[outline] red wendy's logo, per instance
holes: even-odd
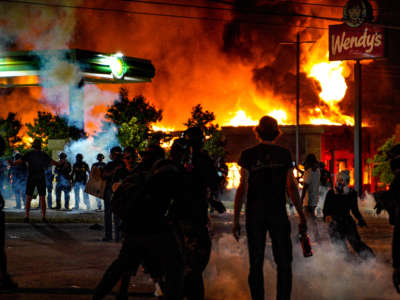
[[[345,6],[343,12],[343,19],[348,26],[353,27],[357,27],[361,26],[365,22],[371,22],[373,19],[373,10],[371,4],[366,0],[349,0]]]

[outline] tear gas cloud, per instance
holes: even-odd
[[[314,300],[324,300],[341,299],[346,300],[369,299],[399,299],[391,282],[392,269],[390,264],[381,257],[362,262],[356,258],[348,259],[342,251],[325,239],[320,243],[313,243],[313,256],[304,259],[300,244],[295,240],[296,229],[292,226],[293,256],[293,281],[292,300],[299,300],[309,299]],[[231,234],[224,234],[213,241],[213,248],[210,262],[205,272],[207,298],[215,300],[230,299],[251,299],[247,281],[249,267],[248,263],[247,244],[244,237],[237,243]],[[276,269],[272,253],[270,240],[268,237],[265,255],[264,276],[266,296],[266,300],[272,300],[276,298]],[[372,248],[379,245],[369,244]],[[323,233],[327,238],[327,232]]]

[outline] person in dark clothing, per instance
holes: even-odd
[[[98,169],[100,171],[100,175],[101,174],[103,170],[106,165],[107,164],[103,162],[104,158],[104,155],[101,153],[99,153],[96,158],[97,160],[97,162],[92,165],[91,169],[91,173],[92,173],[94,169]],[[102,209],[102,201],[100,198],[96,197],[97,209],[100,210]]]
[[[1,159],[0,160],[0,193],[4,194],[5,190],[5,189],[4,185],[7,179],[7,164],[5,160]]]
[[[76,161],[73,166],[72,175],[72,182],[74,187],[75,199],[75,207],[73,207],[77,210],[79,209],[80,197],[80,191],[82,190],[84,202],[86,206],[87,209],[90,209],[89,195],[83,190],[85,190],[85,186],[87,182],[89,173],[90,173],[89,165],[85,162],[83,160],[83,155],[79,153],[76,156]]]
[[[4,198],[0,192],[0,291],[5,290],[15,289],[19,286],[13,281],[8,273],[7,266],[7,262],[5,248],[5,214],[3,210],[5,203]],[[4,154],[6,144],[4,140],[0,135],[0,156]]]
[[[389,223],[394,226],[392,245],[392,254],[393,276],[393,283],[397,292],[400,293],[400,144],[397,144],[387,153],[390,160],[390,166],[391,170],[394,175],[394,179],[391,183],[388,191],[383,191],[374,193],[376,204],[377,214],[379,214],[383,208],[389,213]]]
[[[96,288],[93,299],[101,299],[110,292],[119,279],[124,275],[121,289],[125,287],[125,293],[119,295],[118,299],[127,299],[127,289],[129,282],[129,274],[135,273],[140,263],[150,270],[151,275],[165,276],[164,299],[172,299],[177,300],[182,299],[183,269],[183,262],[181,250],[173,227],[169,224],[168,211],[172,199],[178,190],[176,187],[179,182],[175,176],[178,172],[170,169],[162,170],[171,164],[166,164],[159,167],[154,167],[158,172],[152,170],[156,162],[163,159],[163,150],[159,147],[151,146],[143,154],[143,161],[122,183],[116,190],[113,201],[123,201],[121,209],[115,209],[120,205],[113,203],[115,211],[123,221],[124,240],[119,256],[111,265]],[[136,197],[131,196],[138,193]]]
[[[358,225],[361,227],[366,227],[367,225],[359,210],[357,200],[357,193],[348,186],[350,179],[349,170],[345,170],[340,172],[337,176],[335,189],[330,190],[327,194],[323,210],[324,220],[329,223],[329,227],[328,232],[332,243],[342,246],[346,254],[350,253],[345,241],[347,240],[354,250],[362,259],[366,259],[375,257],[374,251],[362,241],[357,229],[356,223],[350,214],[350,211],[358,221]]]
[[[56,166],[63,163],[63,161],[57,162],[51,159],[46,153],[42,151],[42,143],[40,139],[36,139],[32,144],[32,150],[23,155],[21,159],[15,161],[10,163],[12,165],[18,165],[24,163],[28,163],[28,176],[26,190],[26,202],[25,208],[26,214],[23,222],[29,222],[29,218],[30,206],[32,198],[35,188],[37,188],[39,195],[40,204],[42,216],[42,221],[47,222],[45,217],[46,213],[46,207],[45,198],[46,192],[45,171],[48,167],[51,164]]]
[[[53,167],[50,165],[45,171],[45,177],[47,193],[47,206],[48,208],[52,208],[53,204],[53,196],[52,198],[53,184],[54,176],[53,171]]]
[[[9,177],[13,192],[14,192],[16,204],[15,208],[17,209],[21,209],[21,199],[25,207],[25,193],[27,181],[28,170],[26,164],[22,163],[18,165],[12,165],[9,170]],[[14,161],[21,159],[22,155],[20,153],[16,153],[14,157]]]
[[[296,180],[293,174],[293,166],[290,152],[286,149],[273,143],[280,133],[277,122],[273,117],[265,116],[260,119],[259,124],[254,130],[261,143],[242,152],[239,161],[241,168],[241,180],[235,196],[233,228],[234,237],[238,240],[240,236],[240,225],[239,220],[241,209],[247,194],[246,211],[246,230],[247,234],[250,268],[248,279],[252,300],[264,300],[264,286],[263,267],[265,254],[266,236],[268,230],[272,241],[272,249],[277,269],[277,300],[287,300],[291,298],[292,278],[292,247],[290,234],[291,228],[286,209],[286,189],[300,217],[299,230],[303,232],[307,231],[306,220],[302,208]]]
[[[211,250],[211,241],[208,230],[209,218],[208,209],[209,207],[210,195],[218,192],[220,180],[213,161],[208,154],[202,149],[204,144],[204,135],[200,128],[196,127],[191,127],[184,132],[184,137],[181,141],[184,148],[184,152],[181,158],[181,163],[180,167],[183,172],[182,185],[183,200],[176,212],[180,231],[183,237],[183,249],[185,265],[184,290],[184,295],[190,300],[204,299],[204,290],[203,273],[209,261]]]
[[[122,159],[122,151],[121,147],[117,146],[110,149],[110,157],[111,161],[107,163],[102,172],[102,176],[106,181],[106,186],[104,194],[104,221],[105,235],[103,241],[112,241],[112,227],[113,215],[111,209],[112,188],[113,184],[119,182],[120,178],[117,176],[115,176],[117,172],[120,168],[125,168],[125,165]],[[119,219],[114,216],[114,229],[115,241],[118,242],[120,237]]]
[[[65,209],[69,209],[70,194],[72,186],[71,183],[71,170],[72,172],[71,164],[67,160],[67,155],[63,152],[59,154],[60,164],[55,168],[56,180],[56,209],[61,209],[61,196],[64,191],[64,205]]]

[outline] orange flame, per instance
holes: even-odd
[[[227,163],[228,169],[227,180],[227,184],[226,188],[229,189],[234,189],[238,187],[240,183],[240,166],[236,163]]]

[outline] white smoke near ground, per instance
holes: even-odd
[[[323,243],[313,243],[313,257],[303,258],[300,244],[293,237],[293,281],[292,300],[299,300],[309,299],[314,300],[328,300],[339,299],[344,300],[371,299],[399,299],[395,291],[391,281],[392,270],[390,264],[384,262],[380,256],[376,259],[372,259],[363,262],[355,256],[351,259],[345,256],[342,250],[330,242],[325,231]],[[243,237],[238,244],[231,235],[225,234],[213,242],[213,249],[210,262],[205,273],[207,299],[219,300],[226,299],[251,299],[247,281],[249,267],[246,241]],[[271,249],[271,241],[267,239],[264,270],[266,300],[276,299],[276,269]],[[291,231],[294,237],[295,231]]]

